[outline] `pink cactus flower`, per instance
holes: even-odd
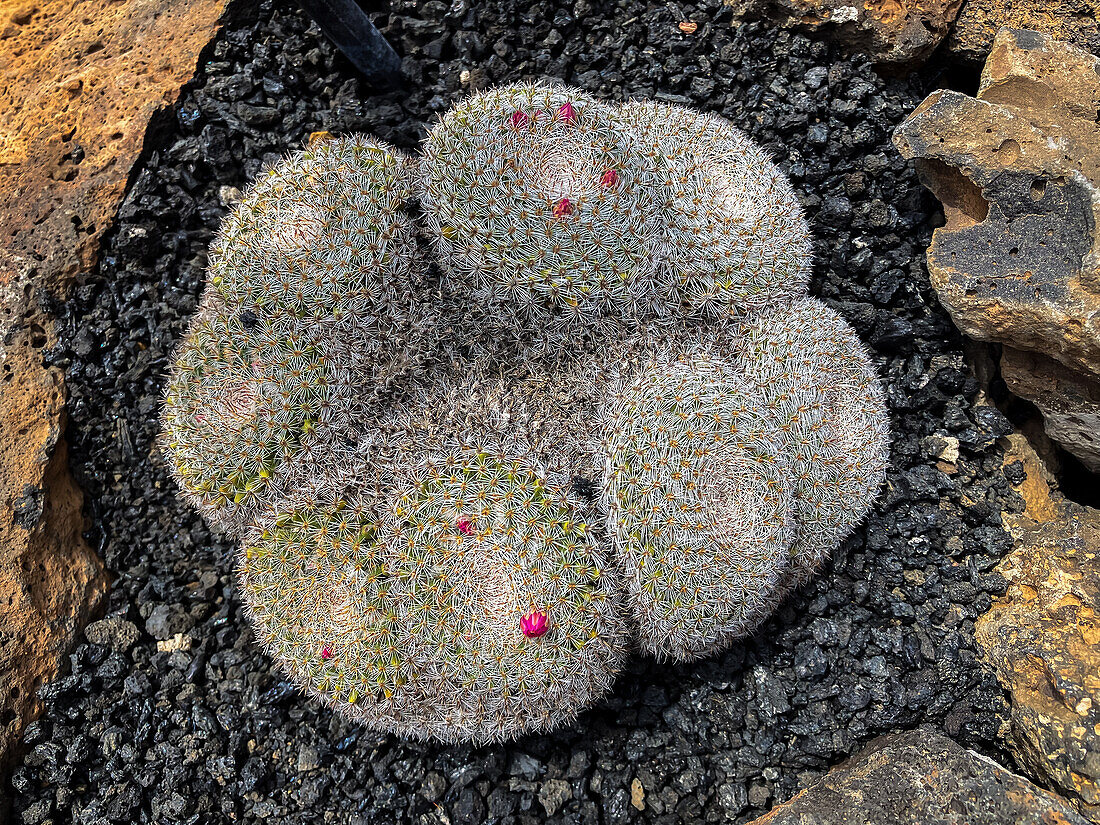
[[[574,108],[570,102],[566,102],[558,108],[557,112],[558,116],[564,123],[569,124],[576,122],[577,116]]]
[[[320,656],[322,660],[327,660],[332,658],[333,654],[331,648],[327,645],[323,646]]]
[[[619,180],[618,173],[613,169],[608,169],[603,174],[601,178],[601,184],[608,188],[616,186]]]
[[[512,128],[519,129],[528,126],[530,119],[528,115],[521,111],[515,111],[510,118],[510,124]]]
[[[548,617],[546,613],[538,610],[533,610],[521,617],[520,625],[523,635],[528,638],[536,638],[540,637],[546,633],[548,629]]]
[[[457,520],[457,528],[462,535],[469,536],[473,535],[474,531],[472,521],[468,517],[462,516]]]
[[[563,198],[555,204],[553,210],[554,217],[561,218],[573,214],[575,207],[568,198]]]

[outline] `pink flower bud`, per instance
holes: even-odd
[[[526,127],[529,123],[530,119],[528,115],[521,111],[515,111],[510,118],[510,124],[513,128],[518,129]]]
[[[332,658],[333,654],[331,649],[328,645],[324,645],[322,649],[320,654],[322,660],[327,660]]]
[[[458,519],[456,526],[460,533],[466,536],[470,536],[474,533],[472,521],[467,517],[463,516]]]
[[[558,108],[557,113],[559,118],[566,124],[572,124],[578,119],[574,108],[570,102],[566,102]]]
[[[617,173],[614,169],[608,169],[603,174],[601,178],[601,184],[606,187],[612,187],[616,186],[619,180],[619,177]]]
[[[573,214],[575,208],[568,198],[563,198],[554,205],[553,212],[554,217],[559,218]]]
[[[528,638],[536,638],[540,637],[546,633],[548,629],[548,617],[546,613],[541,611],[533,610],[520,618],[521,630],[524,636]]]

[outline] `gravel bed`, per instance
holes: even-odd
[[[903,79],[879,77],[864,60],[811,40],[756,24],[734,27],[719,0],[702,3],[455,1],[394,0],[377,20],[406,62],[408,89],[375,95],[294,6],[261,2],[223,32],[138,174],[100,264],[59,312],[61,345],[49,356],[69,374],[72,462],[86,497],[92,541],[116,577],[106,615],[71,656],[71,672],[45,690],[46,714],[26,730],[26,753],[11,775],[15,823],[498,823],[745,822],[785,799],[878,734],[927,723],[992,756],[1006,707],[995,681],[978,664],[972,622],[1006,586],[991,569],[1010,546],[999,515],[1022,504],[1002,472],[997,440],[1010,426],[994,408],[975,405],[979,386],[966,370],[959,338],[930,288],[922,259],[939,209],[889,143],[892,129],[937,83],[931,71]],[[869,345],[886,384],[895,438],[887,486],[866,524],[835,553],[833,566],[793,598],[748,643],[694,666],[666,666],[635,656],[607,699],[561,732],[480,749],[410,743],[360,730],[298,693],[263,654],[247,627],[232,571],[234,550],[179,501],[154,443],[162,376],[202,285],[205,250],[237,187],[316,131],[365,131],[412,150],[438,113],[474,86],[539,77],[558,78],[607,98],[654,97],[719,112],[769,148],[804,200],[818,244],[813,291],[841,312]],[[954,475],[935,467],[945,436],[959,440],[960,457]],[[684,19],[700,24],[692,35],[680,31]]]

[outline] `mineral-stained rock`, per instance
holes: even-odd
[[[975,61],[983,59],[989,52],[997,31],[1002,27],[1040,31],[1053,37],[1094,53],[1100,53],[1100,0],[966,0],[959,13],[947,41],[947,48],[956,55]]]
[[[55,674],[64,654],[106,587],[101,563],[82,540],[81,496],[70,477],[65,454],[63,386],[59,370],[43,367],[42,349],[52,344],[53,324],[42,305],[44,295],[62,298],[78,273],[93,267],[101,237],[110,224],[125,191],[132,166],[141,153],[151,117],[175,100],[182,85],[194,75],[201,49],[212,39],[226,0],[149,0],[127,3],[104,0],[41,0],[0,4],[0,460],[0,703],[0,771],[25,725],[37,710],[36,688]]]
[[[776,20],[782,25],[822,31],[853,48],[867,53],[883,63],[913,63],[925,58],[944,38],[965,0],[864,0],[858,3],[851,0],[726,0],[733,7],[735,16],[742,18],[769,17]]]
[[[972,338],[1003,343],[1017,351],[1006,360],[1015,390],[1053,415],[1049,434],[1093,468],[1100,449],[1100,432],[1081,425],[1095,411],[1091,401],[1100,393],[1100,128],[1100,58],[1033,32],[1001,29],[983,71],[977,98],[944,89],[931,94],[897,130],[894,142],[904,156],[913,159],[923,182],[942,200],[947,224],[934,233],[927,260],[933,285],[958,327]],[[1041,374],[1050,358],[1062,367],[1054,377]],[[1027,379],[1022,372],[1031,364],[1041,372]],[[1030,362],[1021,353],[1036,353],[1042,357]]]
[[[1023,514],[1004,514],[1003,520],[1014,541],[1014,549],[996,569],[1008,580],[1008,591],[976,623],[976,636],[986,661],[994,670],[1011,700],[1011,743],[1018,760],[1036,774],[1064,792],[1093,822],[1100,822],[1100,580],[1100,512],[1068,501],[1047,485],[1040,462],[1021,436],[1010,436],[1006,463],[1021,461],[1027,478],[1019,487],[1027,505]]]
[[[873,741],[864,751],[837,767],[813,785],[756,821],[752,825],[847,825],[851,823],[887,823],[901,825],[1088,825],[1084,819],[1058,798],[990,760],[964,749],[940,734],[925,728],[904,733],[887,735]]]
[[[1082,374],[1042,354],[1017,350],[1005,345],[1000,360],[1001,374],[1010,390],[1018,396],[1030,399],[1042,413],[1047,434],[1080,459],[1085,466],[1095,472],[1100,471],[1100,383],[1082,379]]]

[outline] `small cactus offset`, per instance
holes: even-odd
[[[598,699],[612,683],[631,640],[650,655],[684,661],[709,655],[756,630],[792,589],[807,581],[869,509],[885,473],[889,427],[874,368],[850,327],[806,291],[811,255],[807,226],[789,183],[760,148],[720,117],[653,102],[603,103],[567,86],[521,84],[479,93],[453,107],[427,135],[419,160],[363,136],[317,141],[261,175],[225,222],[212,251],[207,290],[171,368],[162,416],[164,452],[180,488],[213,524],[241,541],[240,583],[251,621],[271,657],[313,696],[372,729],[446,741],[493,742],[562,725]]]

